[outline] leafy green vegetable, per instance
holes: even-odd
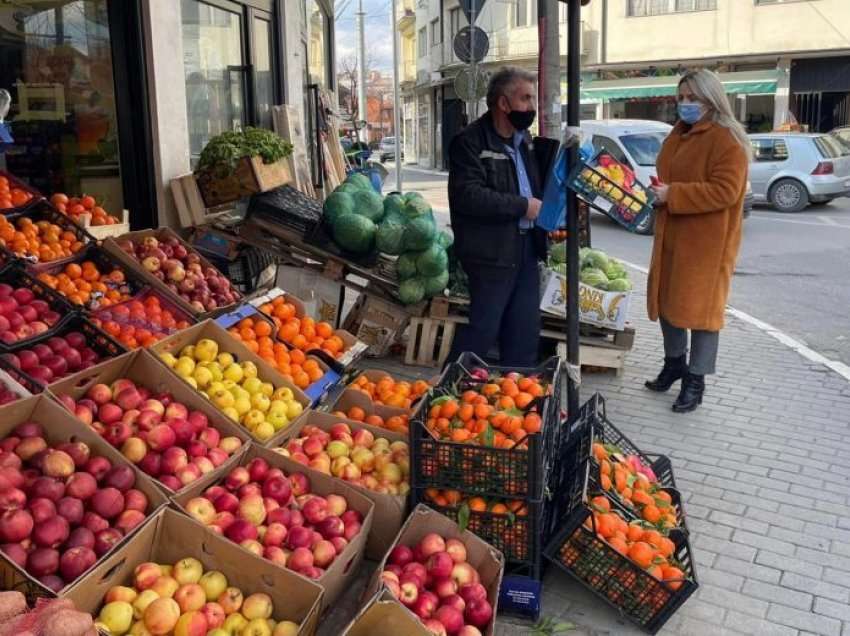
[[[411,304],[415,304],[423,300],[425,296],[424,290],[424,286],[421,279],[417,277],[413,277],[403,281],[399,287],[399,298],[403,304],[409,305]]]
[[[333,239],[343,248],[357,254],[366,254],[373,250],[375,241],[376,227],[374,223],[364,216],[357,214],[344,214],[336,218],[332,226]]]
[[[371,188],[368,190],[364,190],[354,193],[353,197],[354,203],[354,213],[364,216],[375,223],[380,222],[384,214],[383,198]]]
[[[271,164],[291,155],[292,151],[292,145],[285,141],[281,137],[269,130],[248,127],[241,131],[226,131],[212,138],[203,149],[199,159],[198,170],[221,167],[225,167],[231,170],[235,167],[238,161],[244,157],[260,156],[265,164]]]
[[[433,277],[426,277],[423,281],[426,297],[431,297],[443,294],[449,283],[449,273],[447,269],[438,275]]]
[[[345,214],[351,214],[354,210],[354,201],[350,194],[337,189],[327,197],[323,205],[323,215],[328,223],[333,224],[336,219]]]
[[[371,182],[368,177],[361,173],[353,173],[347,178],[346,182],[362,190],[375,192]]]
[[[606,290],[609,283],[608,279],[603,270],[596,268],[588,268],[581,271],[580,278],[581,282],[592,287],[602,290]]]
[[[403,249],[404,223],[397,222],[397,215],[392,215],[385,219],[378,227],[376,238],[376,245],[379,252],[391,255],[398,255],[402,253]]]
[[[417,267],[417,271],[424,277],[428,277],[437,276],[448,269],[448,259],[446,251],[437,241],[426,249],[418,254],[416,259]]]
[[[426,215],[417,216],[411,219],[405,228],[404,241],[404,246],[406,250],[423,250],[428,248],[433,241],[436,235],[436,224],[432,215],[430,213]]]
[[[444,231],[440,231],[438,235],[438,241],[441,246],[447,250],[452,247],[454,242],[454,238],[452,234],[448,232]]]
[[[413,277],[417,274],[416,261],[416,253],[409,252],[401,255],[396,262],[396,271],[398,280],[403,281]]]

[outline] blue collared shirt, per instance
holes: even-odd
[[[517,131],[513,136],[513,145],[504,144],[507,152],[513,161],[516,169],[519,194],[528,199],[533,198],[533,193],[528,175],[520,149],[525,139],[525,133]],[[524,217],[518,221],[521,229],[529,229],[534,226],[534,222]]]

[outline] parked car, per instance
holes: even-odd
[[[833,129],[829,134],[836,137],[850,149],[850,126],[846,126]]]
[[[395,137],[384,137],[381,141],[379,147],[378,152],[381,164],[386,161],[395,159]],[[400,153],[403,160],[404,157],[403,148]]]
[[[612,120],[592,120],[582,121],[580,127],[586,139],[590,139],[596,150],[605,150],[617,160],[631,168],[640,182],[648,187],[652,177],[656,176],[655,162],[664,140],[672,128],[669,124],[648,120],[637,120],[616,119]],[[637,229],[637,233],[647,235],[653,233],[655,221],[654,214],[650,214]]]
[[[850,148],[832,134],[808,133],[768,133],[750,135],[754,153],[750,166],[750,176],[755,202],[768,202],[780,212],[798,212],[813,202],[828,202],[836,198],[850,194]]]

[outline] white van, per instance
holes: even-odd
[[[604,150],[617,160],[631,168],[640,182],[648,187],[652,177],[656,176],[656,158],[663,142],[673,127],[667,123],[647,120],[612,119],[614,120],[587,120],[581,122],[580,127],[584,134],[584,141],[591,141],[597,151]],[[654,226],[654,217],[650,214],[644,223],[635,230],[640,234],[652,234]]]

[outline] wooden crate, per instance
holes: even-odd
[[[99,240],[109,237],[117,237],[130,232],[129,211],[125,209],[121,212],[121,217],[118,223],[111,225],[91,226],[91,216],[88,212],[80,215],[80,220],[78,224],[86,230],[90,235]]]
[[[622,375],[625,364],[626,354],[632,349],[635,336],[635,329],[628,326],[622,332],[604,329],[596,329],[600,333],[580,336],[580,348],[579,355],[580,363],[584,371],[588,372],[613,369],[618,377]],[[558,355],[566,359],[566,342],[560,342],[557,346]]]
[[[410,322],[409,337],[405,358],[405,364],[409,365],[442,367],[449,355],[454,337],[456,326],[454,321],[427,317],[423,318],[411,318]]]
[[[259,156],[249,158],[245,157],[239,160],[234,170],[225,175],[217,175],[215,169],[202,170],[195,175],[201,195],[207,208],[233,202],[239,199],[254,194],[267,191],[291,182],[291,175],[285,159],[269,164],[264,164]]]

